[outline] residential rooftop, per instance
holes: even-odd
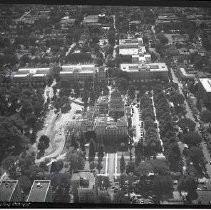
[[[5,180],[7,181],[2,181],[0,185],[0,202],[10,202],[13,194],[18,183],[18,180]]]
[[[27,202],[45,202],[46,198],[50,185],[51,181],[49,180],[36,180],[34,181],[32,186],[28,197]]]

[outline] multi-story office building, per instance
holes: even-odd
[[[123,63],[124,61],[124,56],[131,57],[132,63],[139,63],[144,64],[142,63],[147,63],[151,62],[151,55],[146,52],[146,49],[144,45],[143,47],[143,40],[142,38],[139,38],[135,39],[123,39],[119,40],[119,53],[123,58]]]
[[[127,72],[130,79],[130,82],[141,82],[160,81],[168,81],[168,69],[165,63],[150,63],[146,64],[121,64],[120,67],[121,70]]]
[[[87,80],[93,80],[96,76],[99,81],[105,81],[106,79],[106,73],[104,68],[96,68],[95,65],[91,64],[92,65],[67,65],[61,66],[60,76],[61,80],[61,81],[72,82],[76,82],[83,83]],[[24,68],[20,69],[16,72],[12,73],[11,78],[13,83],[20,84],[22,85],[29,84],[30,81],[32,85],[39,85],[43,84],[45,85],[47,80],[47,76],[50,72],[50,68]]]
[[[142,38],[139,38],[135,39],[120,39],[119,42],[119,54],[122,55],[139,55],[139,53],[145,53],[145,51],[146,51],[144,46],[143,45],[143,40]]]
[[[52,202],[52,198],[51,181],[49,180],[35,180],[32,186],[28,197],[27,202]]]
[[[92,80],[97,76],[99,80],[104,80],[106,79],[106,75],[104,69],[102,68],[96,68],[95,65],[91,64],[92,65],[67,65],[61,66],[62,70],[61,69],[60,75],[61,81],[69,81],[67,82],[76,81],[84,84],[85,80]]]
[[[23,201],[23,199],[20,187],[18,183],[18,180],[5,180],[7,181],[2,181],[0,184],[0,202],[19,202]]]

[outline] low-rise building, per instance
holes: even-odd
[[[52,202],[52,198],[51,181],[49,180],[35,180],[32,186],[28,197],[27,202]]]
[[[156,25],[158,24],[165,23],[178,22],[179,20],[179,18],[173,13],[166,13],[164,14],[165,13],[161,14],[157,17],[156,21]]]
[[[5,181],[1,181],[0,186],[0,202],[23,202],[23,199],[20,187],[18,183],[18,180],[7,180]]]
[[[120,64],[120,69],[123,71],[127,72],[130,79],[130,82],[141,82],[160,81],[168,81],[168,69],[165,63],[150,63],[146,64]]]
[[[83,22],[84,25],[87,25],[98,24],[99,20],[99,16],[97,15],[87,15],[89,16],[85,16]]]
[[[210,105],[211,101],[211,79],[209,78],[200,78],[199,81],[199,95],[204,103],[209,103]]]

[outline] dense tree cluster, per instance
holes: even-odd
[[[183,175],[179,181],[178,186],[178,191],[181,192],[183,191],[188,193],[186,198],[187,198],[188,203],[190,203],[193,201],[191,200],[196,200],[198,196],[196,191],[198,183],[197,182],[194,177],[193,177],[189,175]]]
[[[71,173],[72,171],[83,170],[85,165],[85,156],[83,152],[81,150],[69,149],[68,153],[67,154],[67,161],[69,162],[70,168]]]
[[[174,127],[172,123],[172,117],[170,113],[171,113],[169,106],[169,104],[163,91],[161,87],[155,87],[154,92],[154,99],[156,110],[157,117],[159,122],[160,132],[161,138],[163,142],[164,149],[164,153],[166,157],[169,162],[171,170],[177,172],[182,170],[182,160],[179,148],[177,143],[176,142],[176,136]]]
[[[37,146],[37,147],[39,151],[37,155],[37,157],[38,159],[42,157],[44,155],[45,151],[49,146],[50,138],[49,140],[48,136],[44,135],[42,135],[39,140],[39,142]]]
[[[134,172],[137,177],[139,178],[134,190],[135,190],[135,192],[144,196],[145,197],[156,195],[157,199],[159,200],[163,200],[164,198],[171,197],[172,195],[173,188],[173,184],[172,179],[170,175],[170,170],[167,162],[163,160],[154,159],[149,161],[141,162],[136,168]]]
[[[1,142],[1,156],[0,160],[10,154],[15,155],[20,154],[23,149],[29,143],[34,143],[35,139],[35,135],[37,131],[40,127],[42,123],[42,119],[38,119],[43,115],[45,111],[44,100],[42,94],[42,92],[34,90],[31,88],[24,87],[12,86],[6,89],[1,88],[0,100],[1,99],[0,107],[1,123],[0,122],[1,130],[0,128],[1,136],[0,140]]]
[[[83,63],[91,63],[93,60],[90,53],[69,53],[71,54],[67,54],[69,55],[65,57],[65,62],[68,63],[74,64]]]
[[[155,118],[152,104],[152,100],[151,98],[148,94],[144,94],[140,99],[140,107],[142,111],[141,116],[144,123],[145,135],[145,140],[143,143],[144,149],[143,147],[144,155],[149,156],[153,156],[162,151],[161,147],[157,132],[155,122],[154,124]]]

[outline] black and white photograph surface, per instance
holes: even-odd
[[[91,207],[116,208],[176,207],[211,207],[211,9],[210,4],[188,4],[167,5],[153,3],[128,5],[119,3],[111,4],[73,4],[69,1],[62,4],[39,3],[29,4],[0,4],[0,207],[76,207],[87,208]]]

